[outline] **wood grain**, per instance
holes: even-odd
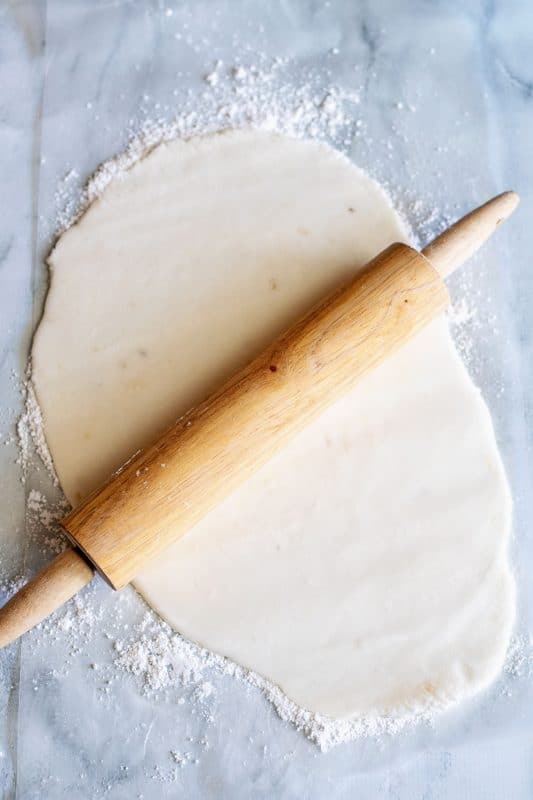
[[[203,517],[333,401],[353,387],[357,380],[419,331],[445,308],[449,298],[443,280],[424,257],[407,245],[394,244],[376,258],[349,285],[321,303],[203,403],[186,414],[151,447],[140,454],[63,521],[64,529],[115,589],[128,583],[145,565]]]

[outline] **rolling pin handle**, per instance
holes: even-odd
[[[46,566],[0,609],[0,647],[4,647],[36,625],[61,606],[91,580],[95,574],[93,569],[77,549],[70,547]]]
[[[496,196],[481,206],[475,209],[449,227],[432,241],[421,251],[443,278],[448,276],[475,253],[494,232],[499,224],[513,213],[519,202],[519,197],[514,191],[506,191]]]

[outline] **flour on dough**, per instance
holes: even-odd
[[[139,576],[134,584],[150,604],[183,635],[266,676],[303,707],[335,718],[388,713],[461,698],[486,685],[495,676],[503,660],[513,618],[514,586],[505,551],[510,522],[510,499],[488,412],[453,348],[444,320],[438,320],[344,397]],[[63,488],[74,504],[184,411],[201,399],[320,297],[352,276],[368,259],[394,240],[405,240],[405,229],[380,187],[329,147],[261,132],[241,131],[161,145],[106,189],[78,223],[62,236],[50,257],[52,284],[33,348],[34,382],[44,417],[47,438]]]

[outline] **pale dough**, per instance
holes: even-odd
[[[437,321],[334,406],[137,578],[135,584],[150,604],[182,634],[268,677],[303,707],[335,717],[382,713],[460,698],[487,684],[501,667],[513,620],[514,588],[505,549],[510,523],[510,500],[487,409],[453,348],[444,319]],[[293,140],[266,133],[243,131],[162,145],[109,186],[78,223],[62,236],[51,256],[52,284],[33,348],[33,374],[48,441],[63,488],[75,504],[133,453],[213,388],[325,292],[343,282],[389,242],[407,237],[404,227],[379,186],[324,144]]]

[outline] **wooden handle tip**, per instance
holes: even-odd
[[[94,575],[93,569],[77,550],[68,548],[45,567],[13,596],[0,610],[0,647],[6,646],[43,620],[50,614],[61,606],[91,580]]]
[[[494,224],[497,226],[511,215],[516,209],[520,201],[520,197],[515,191],[509,190],[498,195],[491,200],[485,206],[493,208],[496,219]]]
[[[438,236],[423,249],[422,253],[432,264],[442,277],[446,277],[475,253],[495,231],[499,224],[509,217],[515,210],[519,203],[519,195],[513,191],[506,191],[494,197],[486,203],[467,214]]]

